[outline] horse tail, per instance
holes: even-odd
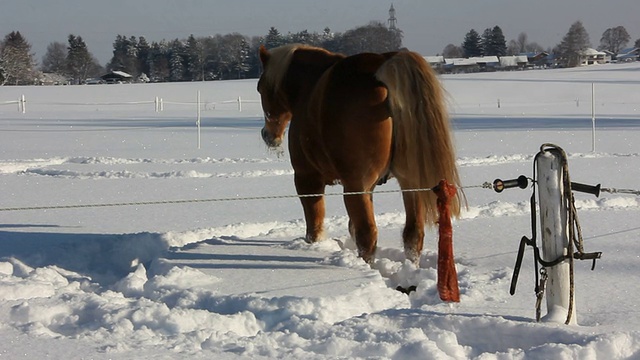
[[[443,179],[461,189],[460,184],[444,91],[435,72],[422,56],[413,52],[404,51],[397,53],[384,62],[376,73],[376,78],[387,86],[388,92],[388,100],[393,120],[393,129],[394,153],[390,171],[397,177],[402,188],[423,189],[434,187]],[[419,191],[415,193],[417,200],[425,207],[425,219],[427,224],[434,225],[438,219],[435,193],[431,191]],[[451,214],[458,217],[460,213],[462,191],[460,189],[457,195],[451,200]]]

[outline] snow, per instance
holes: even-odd
[[[380,236],[377,257],[371,267],[358,260],[347,230],[348,221],[340,196],[327,196],[326,241],[311,245],[303,242],[304,223],[298,199],[279,196],[295,194],[288,155],[269,152],[260,139],[261,111],[257,103],[248,102],[239,113],[233,99],[257,100],[255,80],[225,82],[0,88],[0,105],[26,94],[27,112],[21,115],[14,104],[0,107],[0,338],[0,358],[31,358],[99,359],[250,358],[320,359],[331,358],[452,359],[640,359],[639,263],[639,196],[603,193],[599,199],[587,194],[575,194],[586,250],[604,252],[593,272],[589,261],[575,264],[577,325],[535,322],[532,253],[528,248],[515,295],[508,295],[519,238],[531,235],[529,204],[530,190],[510,189],[498,194],[481,186],[484,182],[532,175],[532,160],[542,143],[554,143],[567,150],[572,181],[621,189],[639,189],[640,172],[640,64],[614,64],[572,69],[443,76],[443,82],[449,94],[461,176],[469,205],[454,225],[454,245],[461,292],[460,304],[441,303],[436,290],[436,231],[429,230],[418,268],[405,261],[400,239],[404,218],[400,197],[397,193],[375,195],[376,215]],[[6,208],[158,202],[175,200],[208,200],[199,202],[10,211]],[[202,149],[197,149],[195,92],[203,94]],[[596,152],[591,151],[591,83],[596,89]],[[165,99],[165,111],[154,113],[154,97]],[[409,296],[394,289],[398,286],[418,286]],[[398,189],[392,180],[379,190]],[[340,187],[330,187],[328,193],[340,193]],[[244,199],[270,196],[274,199]]]

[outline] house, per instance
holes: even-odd
[[[495,71],[499,66],[500,62],[497,56],[488,56],[484,57],[458,58],[453,58],[445,59],[444,71],[450,73],[465,73],[476,72]]]
[[[439,72],[442,72],[442,69],[445,63],[444,56],[424,56],[424,59],[430,64],[433,69]]]
[[[110,84],[117,83],[128,83],[132,82],[133,78],[132,75],[122,71],[112,71],[100,77],[100,78],[105,81],[105,82]]]
[[[519,70],[525,69],[528,65],[528,59],[527,55],[514,55],[512,56],[501,56],[499,59],[500,64],[500,68],[504,70],[512,70],[521,69]]]
[[[636,47],[632,48],[629,48],[621,50],[616,56],[617,63],[618,62],[629,62],[636,61],[640,60],[640,48]]]
[[[611,62],[611,56],[604,52],[596,50],[592,48],[588,48],[583,50],[579,54],[579,65],[582,66],[598,64],[605,64]]]
[[[523,55],[527,56],[528,63],[527,65],[528,67],[539,68],[553,67],[553,56],[546,52],[542,51],[543,52],[536,52],[522,53],[518,55]]]

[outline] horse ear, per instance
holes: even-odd
[[[265,65],[268,61],[270,57],[270,53],[269,52],[265,47],[264,45],[260,45],[259,52],[259,57],[263,65]]]

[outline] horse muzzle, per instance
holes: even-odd
[[[273,148],[277,148],[281,146],[282,144],[282,136],[276,136],[269,132],[266,128],[267,127],[263,127],[261,131],[261,135],[263,140],[268,147]]]

